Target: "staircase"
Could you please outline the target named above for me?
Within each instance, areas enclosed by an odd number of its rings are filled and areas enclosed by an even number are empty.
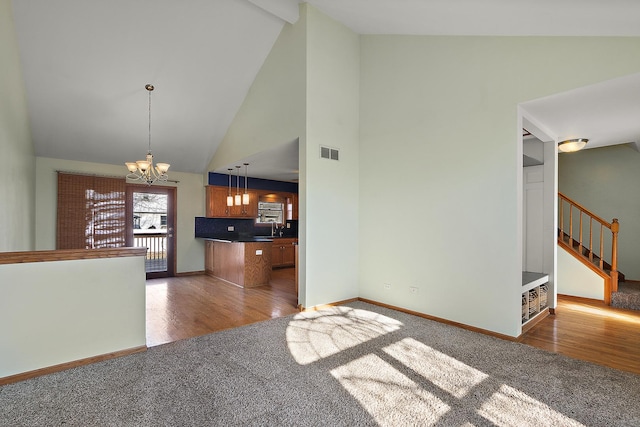
[[[620,308],[636,310],[640,310],[640,282],[636,281],[628,281],[619,283],[617,292],[613,292],[611,298],[611,306]]]
[[[581,261],[588,263],[599,269],[600,267],[600,262],[602,261],[602,270],[610,276],[612,270],[611,266],[606,260],[602,260],[598,254],[595,253],[585,246],[581,246],[578,240],[572,240],[570,236],[565,232],[559,229],[559,235],[558,240],[564,243],[562,246],[566,248],[571,247],[573,251],[581,255]],[[618,271],[618,283],[625,282],[625,276],[622,272]]]
[[[640,310],[640,281],[626,281],[623,273],[617,271],[617,244],[619,225],[617,218],[609,222],[594,214],[576,202],[558,192],[559,223],[558,234],[558,245],[562,247],[605,280],[605,303],[614,307],[635,310]]]
[[[618,285],[619,279],[624,280],[624,276],[620,277],[617,267],[617,245],[619,226],[618,220],[614,219],[610,222],[603,219],[561,193],[558,193],[558,208],[559,212],[558,227],[558,245],[562,247],[604,280],[604,300],[606,304],[612,305],[612,295],[619,292]]]

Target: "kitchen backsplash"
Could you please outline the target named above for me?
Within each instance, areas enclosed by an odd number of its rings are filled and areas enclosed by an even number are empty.
[[[195,237],[208,238],[212,237],[237,236],[271,236],[271,227],[264,225],[256,225],[254,219],[218,218],[195,217]],[[285,221],[282,237],[298,237],[298,220]],[[233,231],[229,231],[227,227],[233,227]],[[290,228],[286,228],[288,223]]]

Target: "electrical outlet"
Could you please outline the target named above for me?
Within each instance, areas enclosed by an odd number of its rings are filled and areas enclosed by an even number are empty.
[[[286,226],[287,229],[290,229],[291,228],[291,224],[289,223],[287,223]]]
[[[412,294],[418,294],[418,287],[414,286],[410,286],[412,287],[409,287],[409,292]]]
[[[389,283],[384,283],[384,285],[383,285],[385,290],[390,290],[391,288],[391,284]]]
[[[227,231],[232,232],[236,229],[235,228],[234,226],[228,226],[227,229]]]

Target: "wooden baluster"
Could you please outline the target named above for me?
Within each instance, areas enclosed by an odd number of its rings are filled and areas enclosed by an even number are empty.
[[[611,292],[618,292],[618,282],[617,259],[617,245],[619,226],[618,219],[614,218],[611,225],[612,237],[612,251],[611,274]]]
[[[570,209],[569,216],[570,214],[569,227],[569,243],[571,248],[573,248],[573,241],[574,243],[573,234],[573,206],[574,205],[570,204]]]
[[[562,197],[558,196],[558,204],[560,207],[560,219],[558,222],[558,226],[559,230],[558,231],[558,236],[562,239],[564,239],[564,224],[563,226],[564,220],[564,213],[563,215],[564,209],[564,203],[562,203]]]
[[[592,231],[593,225],[593,219],[590,215],[589,220],[589,261],[593,263],[593,229]]]
[[[560,211],[559,232],[559,236],[564,242],[564,217],[563,213],[564,209],[564,204],[563,199],[560,195],[559,199]]]
[[[603,262],[604,250],[603,231],[603,224],[601,224],[600,227],[600,243],[599,262],[599,268],[603,270]]]
[[[583,211],[579,209],[579,252],[582,256],[583,254],[583,222],[582,217]]]

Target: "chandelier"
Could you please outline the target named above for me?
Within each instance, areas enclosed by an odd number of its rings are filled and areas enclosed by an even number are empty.
[[[126,178],[130,180],[143,182],[150,186],[156,181],[165,182],[168,180],[168,176],[167,172],[170,166],[168,163],[157,163],[154,167],[153,162],[153,156],[151,150],[151,93],[154,89],[154,85],[148,84],[144,88],[148,91],[149,97],[149,105],[148,109],[149,113],[148,146],[148,151],[145,160],[139,160],[135,162],[124,162],[129,171]]]

